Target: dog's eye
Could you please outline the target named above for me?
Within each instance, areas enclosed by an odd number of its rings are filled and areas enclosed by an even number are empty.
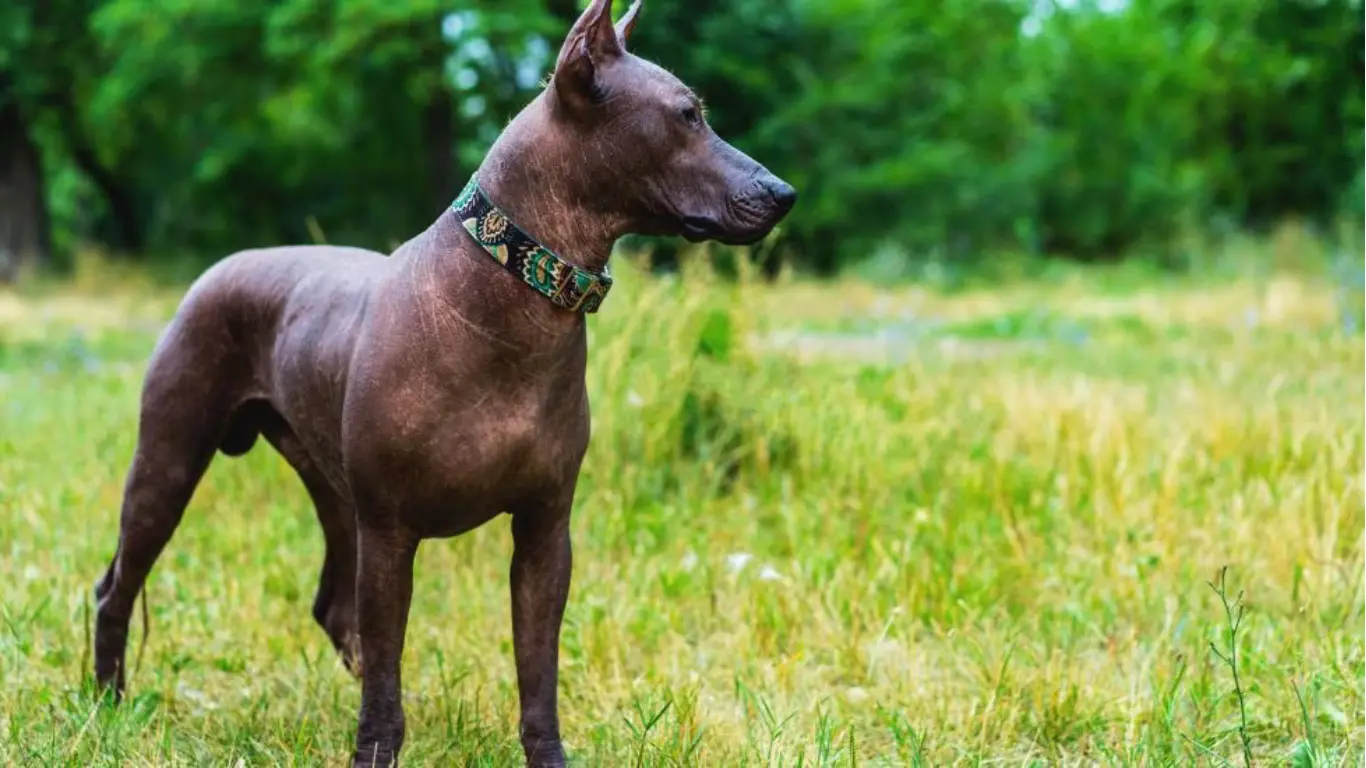
[[[697,109],[693,105],[689,105],[682,108],[680,112],[682,119],[690,126],[697,126],[699,122],[699,117]]]

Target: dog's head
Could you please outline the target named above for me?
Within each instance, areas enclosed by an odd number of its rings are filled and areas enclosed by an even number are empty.
[[[711,238],[728,244],[748,244],[762,239],[782,220],[797,200],[794,188],[719,137],[708,124],[700,98],[674,75],[626,50],[626,44],[640,12],[641,0],[637,0],[614,26],[611,15],[611,0],[594,0],[570,30],[560,51],[548,91],[552,116],[560,128],[570,133],[582,152],[579,171],[587,175],[595,205],[628,222],[631,232],[649,235],[681,235],[694,242]]]

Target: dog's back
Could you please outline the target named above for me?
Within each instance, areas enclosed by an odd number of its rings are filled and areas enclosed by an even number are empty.
[[[335,246],[284,246],[244,250],[231,254],[206,271],[191,285],[177,313],[177,318],[187,312],[245,313],[257,321],[276,315],[293,301],[315,301],[345,294],[349,298],[365,293],[373,276],[386,262],[385,254],[360,248]]]

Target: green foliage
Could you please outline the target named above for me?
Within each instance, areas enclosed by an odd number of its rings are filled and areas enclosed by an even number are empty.
[[[305,239],[307,220],[315,219],[328,239],[383,248],[416,232],[440,210],[439,198],[458,185],[454,152],[463,127],[451,86],[444,78],[453,50],[443,34],[444,4],[429,0],[395,3],[360,0],[239,3],[227,0],[177,0],[152,11],[138,0],[111,0],[93,17],[92,24],[111,60],[108,76],[90,103],[91,116],[114,151],[172,202],[155,222],[158,234],[173,242],[225,246],[247,236],[276,240]],[[490,25],[480,33],[505,56],[517,55],[521,41],[504,26]],[[540,9],[536,3],[499,4],[499,13],[515,14],[536,31]],[[508,106],[521,94],[504,94],[501,101]]]
[[[768,248],[805,266],[827,271],[877,255],[881,274],[909,274],[887,260],[967,259],[998,251],[1108,258],[1136,248],[1171,250],[1186,231],[1221,233],[1290,218],[1362,220],[1363,14],[1358,0],[1130,0],[1124,3],[1038,3],[1027,0],[647,0],[631,46],[698,87],[716,129],[798,186],[800,204]],[[582,3],[565,0],[49,0],[23,0],[0,7],[0,100],[19,99],[44,152],[60,244],[94,239],[121,249],[190,250],[213,258],[231,248],[320,238],[386,249],[430,223],[551,66],[562,34]]]

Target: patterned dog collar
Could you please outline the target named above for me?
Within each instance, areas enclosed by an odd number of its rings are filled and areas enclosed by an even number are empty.
[[[605,266],[600,274],[570,264],[518,228],[503,211],[493,204],[478,183],[476,173],[451,206],[470,236],[501,265],[539,293],[561,308],[588,313],[597,311],[612,284],[612,277]]]

